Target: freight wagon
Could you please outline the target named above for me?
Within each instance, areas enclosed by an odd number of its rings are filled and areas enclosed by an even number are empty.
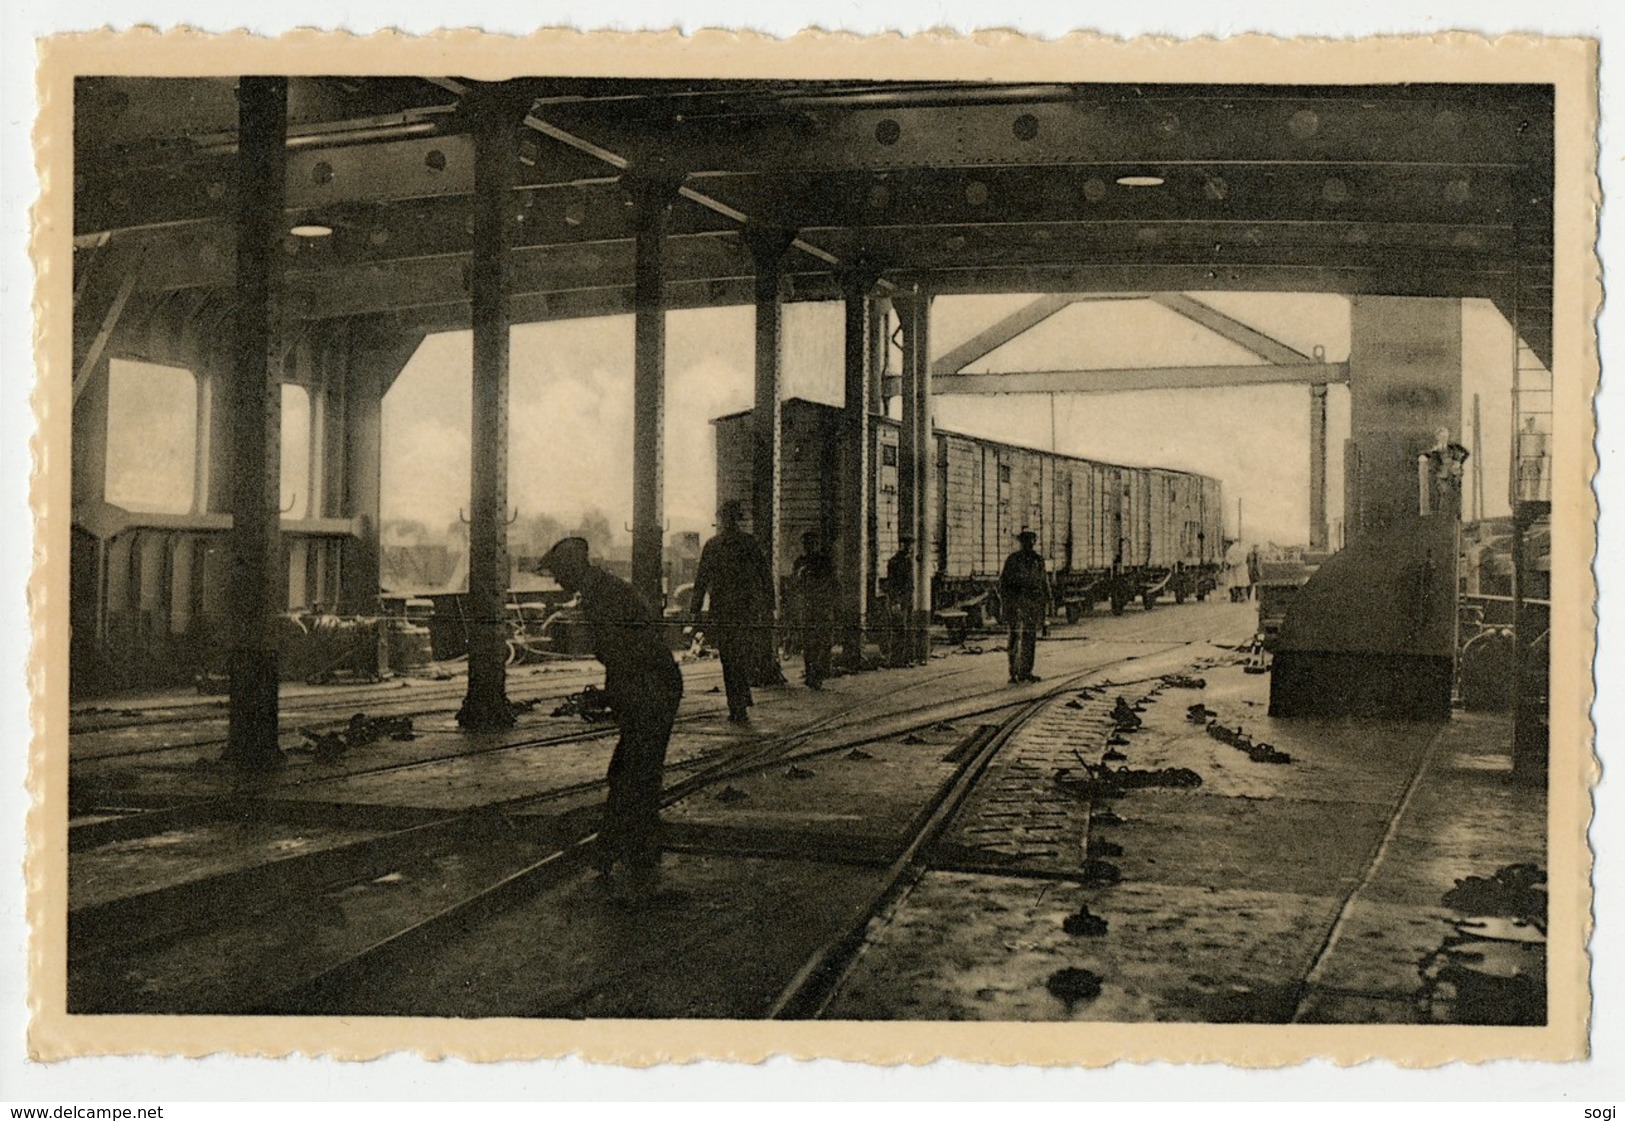
[[[1202,600],[1216,585],[1224,549],[1220,482],[1184,471],[1111,464],[938,430],[934,434],[933,539],[930,543],[933,611],[965,608],[989,620],[998,618],[997,578],[1021,528],[1032,529],[1050,572],[1055,602],[1073,620],[1102,601],[1119,613],[1136,598],[1149,610],[1164,594],[1181,603],[1190,595]],[[782,405],[779,554],[786,564],[799,553],[802,534],[810,530],[833,542],[839,525],[840,409],[793,398]],[[869,571],[878,574],[898,545],[899,424],[884,417],[871,417]],[[745,412],[716,419],[718,503],[735,498],[752,508],[752,414]]]

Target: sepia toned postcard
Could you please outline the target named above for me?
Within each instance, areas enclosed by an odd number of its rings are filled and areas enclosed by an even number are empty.
[[[40,42],[36,262],[34,698],[29,810],[30,1052],[41,1061],[100,1054],[559,1057],[627,1064],[775,1057],[1045,1064],[1563,1061],[1588,1054],[1594,558],[1597,44],[1535,37],[1220,41],[595,33],[251,36],[129,30]]]

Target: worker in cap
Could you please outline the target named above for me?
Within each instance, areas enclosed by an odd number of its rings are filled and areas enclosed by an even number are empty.
[[[771,631],[775,597],[770,566],[757,542],[742,530],[743,503],[729,499],[718,508],[716,533],[702,549],[690,598],[691,611],[695,619],[703,622],[707,637],[716,648],[721,661],[730,722],[747,723],[748,709],[754,702],[750,684],[761,659],[759,630]]]
[[[593,654],[605,667],[604,696],[621,734],[608,767],[608,798],[594,862],[608,881],[618,863],[626,870],[626,896],[633,901],[648,899],[659,885],[659,817],[663,770],[670,734],[683,692],[683,680],[663,633],[662,625],[647,603],[624,581],[589,562],[589,543],[582,537],[568,537],[557,542],[539,562],[567,592],[579,595],[580,609],[591,631]]]
[[[898,536],[898,549],[887,562],[886,573],[880,588],[885,597],[887,625],[884,655],[888,665],[896,667],[911,665],[917,660],[913,636],[914,582],[913,537],[905,532]]]
[[[1052,601],[1044,560],[1035,548],[1038,534],[1025,526],[1015,535],[1020,547],[1008,557],[1002,569],[999,584],[1002,608],[1009,628],[1008,654],[1010,683],[1038,682],[1040,678],[1033,673],[1037,633],[1050,613]]]

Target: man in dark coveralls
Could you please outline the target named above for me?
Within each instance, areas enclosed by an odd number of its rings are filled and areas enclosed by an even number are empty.
[[[1008,656],[1010,683],[1036,682],[1041,679],[1033,673],[1037,632],[1050,612],[1051,601],[1049,585],[1043,559],[1034,549],[1038,534],[1024,527],[1018,535],[1019,549],[1008,557],[1002,570],[999,583],[1002,605],[1009,627]]]
[[[804,658],[804,679],[809,688],[821,690],[822,682],[830,675],[835,610],[837,591],[834,565],[829,553],[822,548],[818,533],[809,531],[802,536],[803,553],[794,564],[793,576],[801,624],[801,642]]]
[[[589,563],[587,540],[572,536],[555,543],[539,566],[552,573],[565,592],[580,594],[580,608],[590,628],[594,655],[605,667],[604,698],[619,727],[620,737],[608,767],[608,801],[595,859],[600,872],[608,877],[617,861],[626,868],[628,893],[634,898],[651,896],[657,884],[660,853],[658,831],[663,767],[671,730],[683,691],[683,680],[654,613],[628,583]]]
[[[737,501],[727,501],[718,509],[718,533],[702,548],[690,599],[690,609],[696,619],[706,618],[706,633],[715,645],[721,660],[730,721],[741,724],[748,720],[748,709],[753,703],[751,679],[759,651],[754,632],[772,612],[773,596],[772,579],[768,562],[754,539],[740,529],[743,505]],[[708,617],[700,615],[708,596],[710,601]]]
[[[911,536],[901,534],[898,539],[898,549],[888,561],[881,588],[886,598],[888,618],[886,660],[888,664],[895,667],[911,665],[914,661],[912,624],[914,605],[914,581],[912,552],[913,540]]]

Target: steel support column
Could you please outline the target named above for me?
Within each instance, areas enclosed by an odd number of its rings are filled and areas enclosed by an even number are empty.
[[[1311,385],[1310,390],[1310,413],[1309,436],[1310,451],[1309,494],[1309,540],[1311,551],[1324,552],[1328,547],[1328,528],[1326,512],[1327,486],[1327,401],[1328,391],[1326,385]]]
[[[882,296],[871,297],[868,315],[869,327],[869,350],[868,407],[871,415],[884,415],[886,410],[884,385],[891,343],[892,304],[889,298]]]
[[[934,477],[934,446],[930,409],[931,381],[929,335],[930,295],[917,289],[893,298],[902,323],[903,361],[901,393],[902,409],[899,456],[899,531],[914,537],[914,597],[912,627],[915,658],[923,658],[926,652],[931,601],[931,580],[934,558],[932,525],[934,505],[931,494]]]
[[[651,178],[628,175],[624,181],[634,203],[636,229],[633,294],[634,310],[634,367],[632,585],[657,613],[664,607],[663,556],[664,531],[663,472],[666,311],[664,287],[664,239],[671,206],[680,182],[668,177]]]
[[[470,107],[475,117],[473,230],[470,287],[473,335],[471,480],[467,614],[468,622],[468,685],[457,723],[470,731],[511,727],[516,717],[506,693],[507,632],[505,610],[509,576],[506,538],[509,351],[510,335],[508,296],[513,217],[511,198],[519,117],[499,98]]]
[[[782,428],[782,333],[781,268],[784,256],[794,239],[794,232],[772,227],[747,226],[742,234],[755,262],[755,321],[754,325],[755,373],[753,426],[752,531],[768,559],[775,595],[780,586],[784,549],[780,536],[780,508]]]
[[[278,580],[280,540],[279,514],[280,440],[279,300],[282,262],[284,180],[287,113],[287,79],[278,77],[243,77],[238,84],[239,118],[237,168],[236,277],[229,415],[232,421],[230,568],[231,589],[228,736],[223,758],[242,765],[263,766],[282,761],[278,740],[278,659],[272,622],[285,593]]]
[[[839,618],[843,663],[851,672],[862,668],[868,593],[871,582],[871,479],[874,472],[870,454],[873,389],[878,381],[874,318],[879,312],[878,302],[867,295],[871,282],[867,275],[849,274],[843,278],[844,308],[844,395],[841,415],[838,532],[835,544],[840,586]]]

